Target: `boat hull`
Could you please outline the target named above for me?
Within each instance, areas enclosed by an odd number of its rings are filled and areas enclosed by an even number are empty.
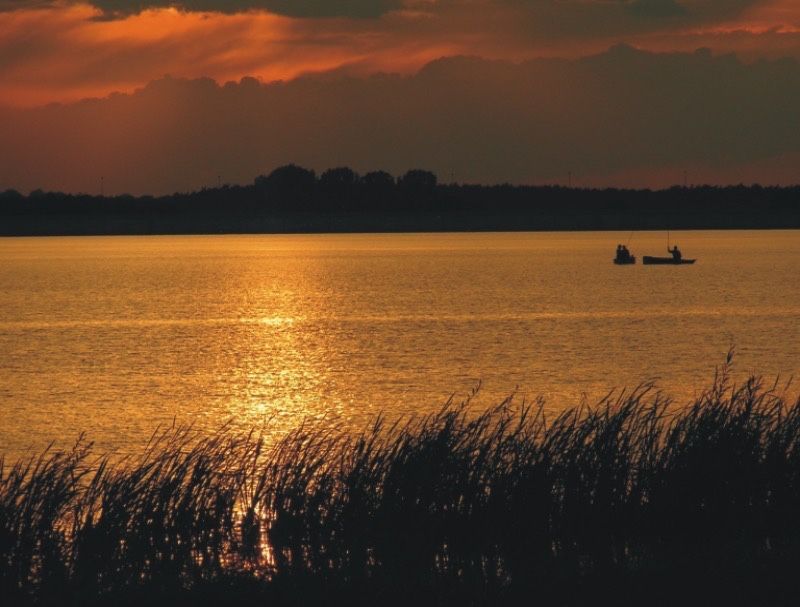
[[[637,262],[635,256],[632,256],[628,259],[614,259],[613,262],[616,265],[633,265]]]
[[[671,257],[660,257],[644,256],[642,260],[643,265],[690,265],[695,263],[696,259],[683,259],[677,260]]]

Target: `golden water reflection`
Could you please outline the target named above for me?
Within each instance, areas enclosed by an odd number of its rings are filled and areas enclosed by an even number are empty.
[[[0,452],[17,452],[56,441],[70,441],[84,430],[104,448],[136,451],[156,425],[184,421],[209,430],[228,420],[245,428],[257,423],[277,436],[307,416],[360,427],[382,411],[394,416],[433,410],[452,394],[461,399],[482,381],[478,404],[490,405],[513,392],[529,400],[544,394],[552,411],[602,396],[610,389],[654,379],[680,401],[707,384],[732,342],[736,344],[738,377],[750,370],[789,377],[800,370],[800,240],[794,232],[689,232],[672,234],[686,255],[700,259],[692,268],[617,267],[610,264],[615,245],[632,237],[628,233],[236,236],[0,239]],[[662,253],[664,233],[634,233],[630,246],[637,255]]]

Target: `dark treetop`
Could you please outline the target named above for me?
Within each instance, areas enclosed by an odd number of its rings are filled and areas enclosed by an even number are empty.
[[[235,233],[566,230],[731,229],[800,228],[800,186],[786,188],[753,186],[714,187],[710,186],[676,187],[665,190],[575,189],[556,186],[535,186],[438,184],[434,173],[415,169],[396,179],[382,170],[360,176],[349,168],[329,169],[320,175],[296,165],[286,165],[255,179],[253,185],[221,187],[160,197],[120,195],[111,197],[33,191],[26,197],[12,190],[0,194],[0,235],[178,234]]]

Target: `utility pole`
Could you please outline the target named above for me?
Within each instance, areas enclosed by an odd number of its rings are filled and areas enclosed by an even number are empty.
[[[102,198],[104,195],[104,178],[105,177],[101,176],[100,183],[100,194]]]
[[[571,190],[572,184],[572,173],[570,170],[568,173],[568,186]]]

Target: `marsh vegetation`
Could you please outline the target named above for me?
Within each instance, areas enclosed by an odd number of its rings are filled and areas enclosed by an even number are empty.
[[[96,454],[83,438],[70,451],[49,450],[32,458],[0,466],[0,592],[9,605],[40,604],[68,605],[164,603],[177,604],[519,604],[572,605],[611,601],[615,604],[789,604],[800,588],[795,570],[800,551],[800,403],[754,378],[733,386],[726,366],[695,401],[679,408],[648,384],[548,418],[539,403],[515,404],[512,398],[481,414],[465,403],[449,403],[436,413],[392,423],[382,418],[356,436],[324,422],[303,425],[272,445],[255,432],[244,435],[225,427],[210,437],[181,426],[160,431],[138,457],[123,459]]]

